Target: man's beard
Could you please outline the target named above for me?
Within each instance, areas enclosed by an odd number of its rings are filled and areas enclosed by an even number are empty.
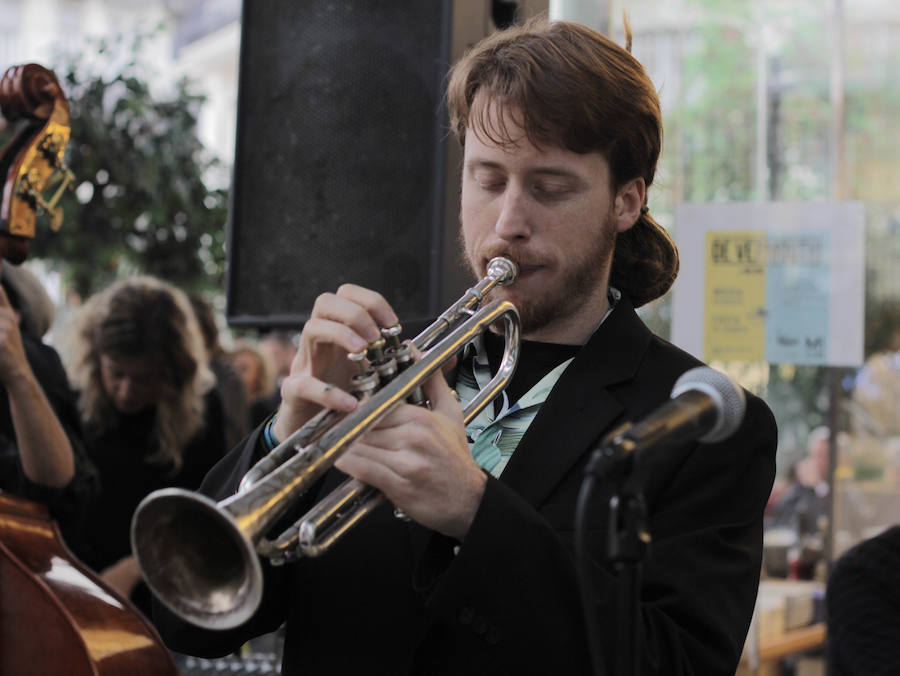
[[[612,211],[601,226],[599,235],[585,242],[585,247],[580,250],[578,258],[570,261],[563,270],[561,276],[537,296],[529,298],[516,297],[514,301],[520,317],[522,333],[526,335],[542,329],[581,310],[601,280],[607,281],[615,245],[616,233]],[[509,247],[506,251],[492,252],[491,257],[504,255],[517,262],[516,247]],[[491,299],[506,296],[504,287],[498,287],[487,296]]]

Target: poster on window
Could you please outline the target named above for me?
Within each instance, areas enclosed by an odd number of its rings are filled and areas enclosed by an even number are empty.
[[[681,257],[681,271],[673,289],[672,342],[705,361],[760,361],[806,365],[853,366],[863,362],[864,269],[864,211],[860,202],[764,203],[687,204],[676,207],[674,237]]]

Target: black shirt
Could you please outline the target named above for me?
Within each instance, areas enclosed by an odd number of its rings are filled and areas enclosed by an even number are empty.
[[[511,405],[516,402],[554,368],[568,359],[576,356],[583,346],[550,343],[522,340],[520,344],[520,354],[512,380],[505,391]],[[496,373],[502,359],[505,343],[503,336],[488,331],[485,335],[485,347],[492,373]]]

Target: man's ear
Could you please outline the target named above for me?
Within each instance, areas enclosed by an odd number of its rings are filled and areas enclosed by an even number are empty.
[[[645,204],[646,188],[645,181],[641,176],[625,182],[617,191],[614,202],[614,214],[617,232],[623,232],[632,227],[639,217],[641,209]]]

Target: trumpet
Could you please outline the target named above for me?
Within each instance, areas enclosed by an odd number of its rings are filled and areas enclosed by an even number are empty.
[[[466,424],[506,388],[514,372],[519,352],[520,323],[514,304],[499,299],[480,306],[487,293],[496,286],[511,284],[519,274],[516,265],[505,257],[490,260],[486,275],[411,342],[423,355],[414,362],[409,347],[398,342],[399,327],[383,330],[396,343],[385,353],[381,343],[370,347],[376,352],[353,381],[361,405],[347,414],[324,409],[259,461],[243,476],[238,493],[218,502],[198,493],[170,487],[150,493],[138,506],[131,524],[131,545],[142,575],[157,598],[182,619],[206,629],[230,629],[248,620],[259,606],[264,588],[260,556],[277,565],[303,557],[321,555],[385,499],[379,491],[352,478],[345,481],[273,541],[263,536],[333,465],[350,446],[399,404],[409,401],[422,404],[421,385],[481,333],[500,320],[504,322],[505,345],[500,367],[490,382],[475,395],[462,412]],[[365,353],[349,356],[364,367]]]

